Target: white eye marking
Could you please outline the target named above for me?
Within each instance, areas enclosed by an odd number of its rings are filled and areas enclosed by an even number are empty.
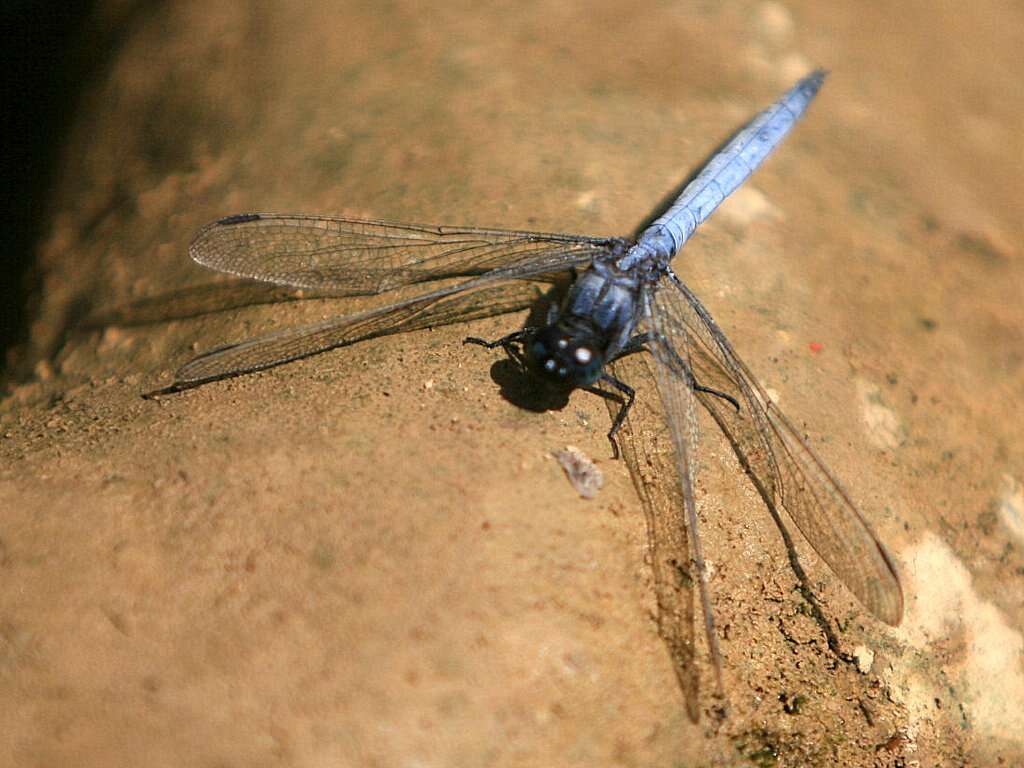
[[[593,353],[589,348],[581,347],[575,351],[575,358],[577,363],[584,365],[589,363],[593,358]]]
[[[568,340],[564,338],[559,338],[556,343],[559,349],[563,349],[567,348],[568,344]]]
[[[554,371],[557,365],[554,359],[549,359],[544,362],[543,366],[545,370],[550,371]]]

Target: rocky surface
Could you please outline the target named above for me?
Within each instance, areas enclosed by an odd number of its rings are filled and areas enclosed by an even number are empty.
[[[496,765],[1011,765],[1023,761],[1024,455],[1019,405],[1024,395],[1024,309],[1020,178],[1024,175],[1024,104],[1018,88],[1023,10],[997,2],[912,4],[874,9],[856,3],[588,4],[585,14],[554,2],[444,5],[300,2],[278,5],[176,1],[132,17],[106,74],[91,88],[66,149],[39,259],[43,289],[22,361],[34,375],[11,383],[0,407],[0,704],[6,765]],[[677,264],[768,388],[842,478],[899,562],[908,603],[904,624],[893,630],[868,617],[802,543],[800,552],[841,644],[837,655],[808,611],[773,523],[709,419],[704,426],[700,514],[723,650],[729,717],[718,720],[706,652],[697,633],[697,699],[687,701],[657,627],[646,521],[626,463],[609,461],[604,403],[582,392],[556,411],[523,410],[503,399],[493,378],[498,355],[460,345],[463,335],[500,336],[523,322],[516,315],[391,337],[158,400],[141,399],[198,349],[348,310],[328,301],[261,303],[209,314],[203,304],[235,293],[186,259],[189,236],[206,221],[241,210],[283,210],[597,234],[627,234],[734,128],[817,64],[833,71],[815,105],[774,158],[707,225]],[[579,499],[550,453],[570,443],[597,460],[606,485],[594,501]],[[100,6],[116,23],[118,2]]]

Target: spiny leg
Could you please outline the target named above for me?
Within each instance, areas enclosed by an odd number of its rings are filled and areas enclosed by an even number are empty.
[[[625,397],[607,435],[612,446],[613,454],[612,458],[616,460],[620,458],[620,451],[615,436],[621,427],[627,415],[635,400],[635,390],[627,384],[607,373],[603,373],[599,380],[609,384],[621,393]],[[592,386],[584,388],[589,392],[596,394],[606,399],[619,402],[620,398],[614,394]]]
[[[479,345],[489,349],[494,349],[498,347],[505,347],[513,343],[521,343],[524,338],[529,335],[535,333],[537,329],[531,327],[527,327],[500,338],[493,341],[488,341],[478,337],[465,337],[462,343]]]
[[[712,395],[727,401],[739,412],[740,405],[736,398],[725,392],[702,385],[698,382],[689,365],[680,357],[671,344],[661,335],[650,331],[632,336],[612,360],[618,359],[642,351],[647,351],[649,343],[654,342],[661,344],[663,348],[669,352],[679,370],[683,371],[693,391]]]
[[[536,332],[537,328],[527,327],[490,342],[478,337],[467,337],[463,340],[463,344],[474,344],[490,349],[501,347],[509,357],[521,366],[525,367],[525,359],[522,351],[517,345],[523,344],[524,340]]]
[[[719,390],[701,385],[696,381],[691,371],[691,384],[694,391],[697,392],[706,393],[727,401],[734,407],[738,414],[740,411],[740,404],[734,397],[729,394]]]

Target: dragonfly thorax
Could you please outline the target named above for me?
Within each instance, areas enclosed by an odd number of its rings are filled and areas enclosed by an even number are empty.
[[[595,383],[601,375],[605,363],[604,346],[601,337],[593,328],[582,324],[571,324],[561,320],[539,330],[529,339],[525,349],[527,363],[531,373],[547,383],[566,388],[586,387]]]

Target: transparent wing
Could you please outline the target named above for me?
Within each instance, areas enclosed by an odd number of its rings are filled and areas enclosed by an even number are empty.
[[[665,410],[665,416],[675,448],[675,453],[690,546],[697,577],[707,641],[716,679],[717,693],[724,703],[721,656],[715,627],[699,530],[693,486],[697,470],[698,425],[692,377],[688,362],[690,354],[687,334],[676,313],[665,310],[662,296],[666,291],[643,290],[642,296],[645,317],[656,338],[648,345],[656,362],[655,371],[659,394]]]
[[[288,329],[217,348],[198,356],[179,369],[169,390],[189,388],[210,381],[264,369],[374,337],[493,315],[521,308],[527,294],[512,292],[510,300],[506,287],[499,291],[499,283],[540,277],[589,263],[595,254],[589,250],[571,248],[560,250],[550,246],[515,265],[493,269],[480,277],[442,288],[402,301],[355,314],[333,317],[318,323]]]
[[[903,597],[898,575],[890,556],[833,475],[769,398],[695,295],[672,275],[664,279],[657,294],[657,309],[669,343],[688,349],[690,365],[699,384],[732,394],[742,406],[739,413],[726,400],[704,393],[696,394],[729,436],[740,458],[769,503],[785,510],[814,550],[873,614],[890,625],[898,625],[903,613]]]
[[[627,464],[644,513],[647,529],[647,551],[656,600],[654,616],[660,636],[665,643],[682,692],[689,717],[694,723],[699,720],[700,673],[695,660],[694,615],[694,582],[697,578],[691,560],[681,483],[665,481],[677,475],[676,449],[657,395],[652,362],[647,355],[630,355],[614,361],[610,367],[615,377],[635,388],[637,396],[617,436],[623,459]],[[608,415],[614,420],[622,404],[607,398]]]
[[[207,225],[198,232],[189,247],[190,256],[200,264],[222,272],[276,284],[320,291],[336,296],[373,295],[425,281],[482,275],[495,268],[530,264],[548,255],[595,254],[602,251],[608,239],[568,235],[417,225],[327,216],[250,213],[233,215]]]

